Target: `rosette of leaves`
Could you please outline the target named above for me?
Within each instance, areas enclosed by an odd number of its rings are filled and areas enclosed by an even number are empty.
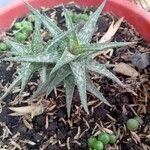
[[[70,32],[70,31],[63,33],[63,32],[56,38],[52,41],[51,41],[46,44],[43,42],[40,31],[41,27],[41,20],[38,15],[35,21],[34,32],[32,33],[32,37],[31,44],[25,45],[21,43],[16,43],[18,42],[12,41],[7,39],[6,41],[10,44],[11,47],[10,52],[14,57],[12,57],[1,59],[5,61],[21,62],[21,68],[18,69],[16,73],[17,75],[17,77],[16,78],[8,88],[4,94],[0,99],[2,100],[3,99],[11,92],[13,88],[19,85],[21,85],[20,95],[23,92],[26,86],[32,75],[36,72],[38,72],[42,83],[46,81],[47,77],[47,76],[50,72],[52,66],[48,65],[51,64],[55,64],[60,57],[60,55],[58,55],[58,50],[57,52],[56,47],[59,48],[56,46],[63,38],[67,37]],[[53,52],[52,50],[47,56],[47,53],[52,47],[53,48]],[[52,22],[51,22],[52,24],[54,23]],[[47,60],[47,62],[44,61]]]
[[[66,95],[66,103],[68,116],[70,116],[71,107],[75,86],[77,87],[82,105],[86,112],[88,113],[87,94],[87,90],[94,95],[103,102],[108,105],[110,105],[103,95],[96,87],[90,78],[90,71],[106,76],[116,82],[124,88],[124,85],[116,76],[107,69],[105,64],[102,64],[92,58],[91,55],[98,52],[106,49],[119,47],[124,46],[132,44],[128,42],[123,42],[91,43],[91,39],[93,34],[95,30],[96,23],[105,5],[106,1],[104,1],[100,6],[93,14],[89,16],[89,20],[85,24],[82,29],[78,30],[74,25],[67,9],[63,5],[63,11],[65,18],[66,26],[68,30],[64,32],[59,28],[55,22],[46,16],[41,14],[38,10],[34,9],[31,5],[27,4],[30,10],[36,17],[53,36],[53,39],[46,43],[42,43],[39,31],[39,26],[35,24],[35,27],[31,46],[27,49],[24,45],[13,42],[10,42],[13,48],[13,54],[18,55],[13,57],[7,58],[4,60],[11,61],[21,62],[22,67],[17,78],[8,89],[8,92],[21,81],[21,91],[23,90],[30,76],[36,71],[40,71],[41,83],[31,98],[33,98],[39,95],[46,93],[46,96],[48,96],[54,88],[63,83],[65,89]],[[8,94],[6,92],[4,95]]]

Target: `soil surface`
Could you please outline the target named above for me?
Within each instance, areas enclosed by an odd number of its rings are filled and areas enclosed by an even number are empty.
[[[14,90],[13,94],[11,94],[5,99],[5,103],[0,104],[0,149],[4,148],[10,150],[10,149],[17,150],[64,150],[68,149],[75,150],[88,150],[87,139],[92,135],[96,135],[103,131],[116,134],[118,139],[115,145],[107,145],[106,150],[150,150],[150,66],[140,69],[137,63],[133,60],[133,55],[135,58],[137,53],[139,57],[140,55],[149,53],[150,45],[140,37],[134,29],[124,21],[111,41],[136,41],[137,43],[131,46],[115,49],[110,53],[98,55],[96,59],[103,63],[116,64],[122,62],[131,66],[140,74],[136,77],[130,77],[120,74],[115,73],[111,67],[110,70],[119,77],[120,80],[136,92],[137,96],[134,95],[122,89],[118,85],[107,78],[91,73],[94,82],[112,106],[112,107],[107,106],[99,101],[99,100],[88,93],[88,98],[90,115],[86,114],[80,104],[79,96],[77,90],[75,90],[74,94],[72,110],[70,119],[67,118],[64,89],[63,87],[59,87],[53,92],[51,94],[47,100],[44,96],[37,99],[44,107],[44,111],[38,115],[34,115],[31,119],[31,115],[15,116],[8,115],[13,112],[8,108],[14,106],[26,106],[33,105],[36,103],[28,101],[28,97],[36,87],[38,82],[38,75],[33,76],[27,87],[22,99],[18,99],[17,90],[19,87]],[[2,93],[4,92],[15,76],[16,65],[2,62],[0,64],[0,86]],[[117,19],[109,14],[103,14],[98,20],[96,32],[93,36],[92,42],[97,42],[104,34],[108,29],[112,21]],[[50,10],[46,10],[46,14],[57,21],[59,26],[63,29],[65,29],[64,17],[62,15],[62,8],[60,7]],[[138,115],[145,121],[137,131],[133,132],[128,131],[125,125],[129,118],[133,118]],[[95,9],[93,8],[82,8],[75,6],[69,6],[70,9],[78,13],[82,13],[84,12],[88,14]],[[46,42],[51,37],[47,34],[43,34]]]

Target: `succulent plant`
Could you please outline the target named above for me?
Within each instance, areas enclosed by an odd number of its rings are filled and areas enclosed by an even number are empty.
[[[15,29],[19,29],[17,30],[22,29],[22,23],[20,22],[16,22],[14,25]]]
[[[88,145],[90,148],[94,148],[94,145],[96,141],[97,143],[97,138],[93,136],[91,137],[87,140],[88,144]]]
[[[113,134],[110,134],[109,136],[110,140],[109,143],[111,144],[115,144],[117,140],[117,136]]]
[[[0,51],[6,51],[7,49],[7,44],[3,42],[0,42]]]
[[[109,144],[115,144],[117,140],[117,138],[115,134],[110,134],[106,132],[101,132],[97,137],[93,136],[89,137],[87,141],[89,148],[93,149],[94,150],[103,150],[104,148],[105,147]]]
[[[140,122],[139,124],[138,120],[134,119],[129,119],[127,122],[127,128],[131,131],[135,131],[139,128]]]
[[[96,150],[103,150],[104,148],[104,144],[100,141],[96,141],[93,146],[93,149]]]
[[[0,42],[0,53],[2,51],[6,51],[10,49],[11,47],[8,43],[4,42]]]
[[[89,15],[85,13],[80,13],[78,14],[74,12],[70,11],[69,14],[71,18],[73,23],[76,23],[80,21],[87,21],[89,19]]]
[[[96,87],[90,78],[90,71],[106,76],[116,82],[124,88],[124,85],[116,76],[107,69],[105,64],[102,64],[92,58],[91,55],[96,53],[96,52],[111,48],[114,48],[124,46],[131,44],[130,42],[118,42],[96,43],[91,43],[91,39],[93,34],[95,30],[96,23],[103,8],[105,6],[106,0],[105,0],[95,12],[89,16],[89,20],[85,24],[82,29],[78,31],[77,27],[72,22],[71,18],[67,9],[63,6],[64,15],[65,17],[66,25],[68,29],[67,31],[63,31],[59,28],[55,22],[46,16],[41,14],[38,10],[34,9],[31,5],[26,3],[28,7],[32,13],[35,17],[35,25],[33,33],[31,45],[25,45],[17,43],[12,41],[8,41],[12,47],[12,54],[16,55],[2,60],[8,61],[21,62],[21,68],[18,72],[18,77],[15,79],[1,99],[3,99],[12,89],[15,85],[21,84],[21,92],[23,91],[26,85],[32,74],[38,71],[41,78],[41,82],[35,92],[31,98],[33,98],[41,94],[47,93],[46,94],[47,97],[54,88],[63,83],[65,88],[66,96],[66,103],[68,116],[70,116],[71,105],[75,86],[77,87],[82,105],[87,113],[88,113],[87,95],[86,91],[90,92],[103,102],[106,104],[110,105],[103,95]],[[45,44],[41,37],[40,32],[41,22],[50,33],[54,37]]]
[[[107,144],[110,142],[110,135],[108,133],[104,132],[100,133],[98,136],[98,140],[102,142],[102,143],[106,145]]]
[[[17,42],[24,43],[27,38],[28,35],[25,33],[17,32],[15,35],[15,37],[17,41]]]

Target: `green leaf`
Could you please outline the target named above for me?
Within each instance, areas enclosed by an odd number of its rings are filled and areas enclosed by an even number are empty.
[[[35,17],[35,27],[34,31],[32,35],[32,39],[31,48],[32,52],[36,54],[39,52],[42,52],[43,50],[43,46],[42,41],[43,43],[40,31],[41,25],[41,20],[38,19],[40,18]]]
[[[56,74],[55,72],[54,74],[53,74],[49,77],[46,78],[45,82],[41,82],[38,87],[36,91],[35,91],[31,97],[31,99],[33,99],[45,93],[46,93],[47,90],[52,80],[55,78]]]
[[[72,54],[66,49],[68,48],[66,48],[63,54],[54,67],[51,72],[51,75],[53,73],[66,64],[67,64],[72,61],[76,59],[78,56]]]
[[[71,66],[72,71],[77,85],[79,94],[81,101],[82,104],[86,112],[89,113],[88,108],[87,100],[86,87],[86,76],[85,65],[85,61],[83,60],[81,61],[76,61],[72,62],[70,66]]]
[[[3,95],[0,99],[1,100],[2,100],[10,93],[13,88],[21,83],[22,75],[21,73],[11,84],[7,89]]]
[[[68,75],[66,74],[70,74],[67,72],[70,72],[68,66],[65,66],[61,68],[58,70],[59,71],[52,74],[48,77],[47,78],[45,81],[46,82],[43,82],[39,85],[37,90],[34,92],[31,98],[34,98],[40,95],[45,93],[46,92],[47,92],[47,96],[49,95],[48,93],[50,93],[53,89],[54,87],[58,85],[62,80],[63,82],[63,79]]]
[[[21,56],[25,55],[29,53],[29,51],[26,46],[20,43],[15,42],[13,41],[7,40],[8,44],[11,45],[11,50],[13,53],[13,54],[17,55],[21,55]]]
[[[2,59],[2,60],[7,61],[21,62],[25,62],[40,63],[50,63],[52,64],[57,62],[57,61],[60,57],[58,55],[57,51],[54,51],[50,53],[42,53],[35,55],[22,56],[12,57]]]
[[[126,46],[133,44],[135,42],[107,42],[105,43],[97,43],[85,44],[81,44],[81,46],[80,46],[83,52],[83,56],[88,56],[97,52],[105,50],[111,48],[115,48],[119,47]]]
[[[66,96],[66,105],[68,117],[70,117],[71,107],[73,97],[75,86],[74,77],[71,75],[70,75],[64,79],[64,84]]]
[[[63,12],[65,17],[66,25],[68,29],[73,29],[74,27],[72,20],[69,13],[67,9],[63,6]]]
[[[29,62],[27,65],[26,63],[22,69],[21,68],[22,72],[21,70],[22,77],[21,82],[21,89],[20,94],[23,92],[27,84],[27,83],[29,80],[31,76],[31,75],[34,71],[33,72],[33,67]]]
[[[93,82],[90,78],[91,77],[87,77],[86,83],[87,85],[87,91],[88,91],[94,95],[103,102],[108,105],[111,106],[108,101],[107,101],[103,95],[96,87]]]
[[[111,79],[120,85],[120,86],[125,87],[125,86],[113,73],[108,70],[104,64],[100,64],[100,63],[94,60],[90,59],[91,60],[87,61],[86,66],[88,70],[95,72],[99,74],[101,74]]]
[[[39,11],[35,9],[26,1],[24,1],[24,2],[32,13],[41,20],[44,25],[54,37],[55,37],[62,33],[61,29],[59,28],[55,22],[46,16],[45,16],[41,14],[40,13]]]
[[[65,18],[66,24],[68,29],[73,29],[74,27],[72,20],[69,13],[67,9],[66,10],[64,6],[63,9],[63,10]],[[78,46],[79,45],[77,36],[75,31],[74,29],[70,36],[70,40],[69,38],[70,42],[70,46],[72,46],[74,47],[71,47],[71,49],[75,47],[74,46]]]
[[[65,32],[61,32],[63,33],[61,34],[55,38],[46,45],[44,49],[45,49],[46,52],[53,50],[53,47],[57,46],[56,47],[56,48],[60,46],[60,45],[63,46],[60,44],[67,42],[64,40],[68,37],[69,33],[70,35],[72,31],[73,32],[74,29],[71,29]]]
[[[79,33],[79,38],[82,43],[86,43],[90,42],[90,41],[95,30],[96,23],[99,17],[99,16],[101,13],[105,5],[106,1],[107,0],[104,0],[104,1],[99,7],[93,14],[89,16],[89,19]]]
[[[48,88],[47,87],[46,97],[50,94],[53,89],[67,77],[71,72],[70,67],[67,65],[64,66],[58,70],[56,75],[53,79],[52,81],[51,79],[51,81]]]

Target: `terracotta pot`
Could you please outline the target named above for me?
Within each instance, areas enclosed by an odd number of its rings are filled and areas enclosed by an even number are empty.
[[[143,38],[150,42],[150,13],[149,13],[128,1],[124,0],[107,0],[107,3],[104,11],[108,11],[119,17],[124,17],[130,24],[134,26],[134,27],[140,34]],[[15,19],[20,17],[26,14],[28,11],[26,7],[21,0],[16,0],[14,3],[9,6],[7,6],[4,8],[0,10],[0,30],[2,31],[7,29],[10,28],[12,23]],[[62,3],[67,3],[71,1],[69,0],[28,0],[33,6],[37,8],[42,7],[52,7],[58,5]],[[74,2],[80,5],[85,6],[99,6],[102,1],[104,0],[74,0]]]

